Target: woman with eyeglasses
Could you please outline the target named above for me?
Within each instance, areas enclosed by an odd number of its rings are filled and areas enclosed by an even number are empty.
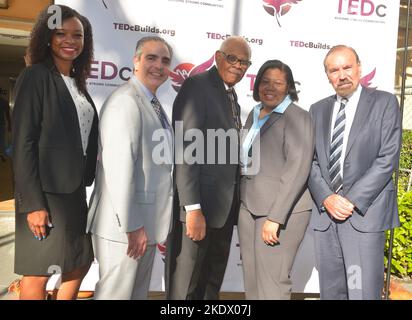
[[[240,189],[241,205],[239,214],[238,229],[243,267],[246,299],[290,299],[292,283],[289,276],[297,250],[303,238],[310,216],[312,202],[307,186],[307,182],[312,162],[314,147],[313,127],[310,115],[294,103],[298,98],[291,69],[280,60],[269,60],[262,65],[258,72],[254,86],[253,97],[259,104],[255,106],[248,116],[245,126],[247,130],[242,140],[241,153],[241,163],[242,173]]]

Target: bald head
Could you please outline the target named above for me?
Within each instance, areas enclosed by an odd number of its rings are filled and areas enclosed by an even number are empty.
[[[239,36],[230,36],[223,41],[220,47],[220,50],[224,52],[229,51],[232,47],[242,48],[246,53],[247,51],[248,59],[249,61],[251,57],[251,49],[249,45],[243,37]]]
[[[216,51],[215,56],[216,64],[219,74],[222,79],[229,87],[233,86],[237,83],[242,79],[250,64],[251,50],[248,44],[243,37],[237,36],[232,36],[223,41],[220,47],[220,50]]]

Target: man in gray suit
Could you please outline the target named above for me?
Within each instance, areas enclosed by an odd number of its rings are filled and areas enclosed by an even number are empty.
[[[181,149],[176,148],[176,177],[177,191],[173,230],[168,239],[166,273],[168,277],[167,288],[167,299],[218,299],[228,259],[233,229],[239,206],[239,195],[238,132],[241,128],[240,117],[240,109],[233,86],[241,80],[250,65],[251,49],[242,37],[228,37],[215,54],[216,66],[208,71],[186,79],[175,100],[173,108],[173,122],[177,134],[180,125],[185,136],[199,130],[204,143],[195,157],[201,157],[200,161],[191,161],[183,156],[192,155],[190,148],[195,141],[185,141]],[[221,144],[222,140],[227,142],[226,133],[232,143]],[[180,157],[183,163],[178,164]]]
[[[144,37],[137,42],[134,60],[134,74],[128,82],[113,92],[104,104],[100,113],[100,123],[99,156],[96,179],[88,219],[88,229],[92,232],[95,255],[99,263],[100,278],[96,286],[95,299],[143,299],[147,298],[156,247],[156,243],[165,241],[168,233],[172,211],[173,193],[172,171],[173,167],[173,133],[171,125],[156,96],[156,91],[168,78],[172,54],[172,49],[161,37]]]
[[[310,225],[314,230],[316,258],[319,275],[321,299],[381,299],[383,286],[385,230],[399,226],[396,195],[391,175],[398,164],[401,141],[401,128],[399,107],[395,95],[385,92],[360,86],[361,66],[359,58],[354,49],[343,45],[332,47],[324,59],[325,72],[336,94],[313,104],[310,110],[315,126],[315,155],[309,181],[309,188],[315,201]]]

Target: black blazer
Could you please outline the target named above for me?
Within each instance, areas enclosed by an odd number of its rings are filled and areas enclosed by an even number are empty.
[[[179,139],[179,126],[176,127],[176,121],[183,121],[183,133],[192,128],[202,130],[204,139],[204,164],[180,164],[180,160],[183,159],[183,151],[176,143],[176,180],[180,209],[179,219],[184,222],[186,214],[184,210],[184,205],[200,204],[208,226],[214,228],[221,228],[225,223],[230,213],[235,193],[238,189],[236,185],[238,178],[238,158],[230,165],[230,144],[226,141],[226,148],[218,150],[216,146],[214,161],[217,163],[219,152],[225,152],[227,164],[207,164],[208,154],[207,146],[212,144],[207,137],[207,129],[222,129],[226,131],[230,129],[235,130],[235,125],[228,96],[227,96],[224,84],[218,73],[217,69],[214,67],[208,71],[185,80],[174,102],[172,120],[176,135],[176,139]],[[193,141],[186,141],[182,144],[185,150]],[[238,139],[234,146],[238,149]],[[232,153],[237,154],[238,150],[232,150]],[[237,106],[239,111],[241,107]],[[217,138],[215,141],[217,146]]]
[[[12,115],[13,139],[13,162],[15,185],[16,208],[19,212],[26,213],[45,208],[46,206],[43,192],[58,193],[72,193],[82,184],[91,185],[94,179],[97,155],[98,115],[92,99],[86,94],[87,99],[93,107],[95,114],[89,138],[86,158],[83,153],[78,118],[75,105],[63,79],[52,61],[49,60],[43,63],[36,64],[27,68],[19,75],[16,85],[16,93],[15,103]]]

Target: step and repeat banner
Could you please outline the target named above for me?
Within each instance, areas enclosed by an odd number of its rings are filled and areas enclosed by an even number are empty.
[[[308,110],[311,104],[324,97],[334,93],[324,73],[323,60],[328,49],[337,44],[346,44],[356,49],[361,59],[364,85],[393,92],[395,71],[399,7],[399,0],[138,0],[59,0],[54,3],[68,5],[88,17],[93,27],[95,58],[87,86],[98,108],[112,91],[129,79],[132,74],[134,50],[137,40],[143,36],[158,35],[168,41],[174,49],[170,78],[159,88],[158,97],[170,117],[173,101],[183,82],[188,76],[207,70],[214,64],[214,54],[224,39],[231,35],[242,35],[252,47],[252,64],[242,81],[235,86],[244,119],[255,104],[252,95],[253,85],[259,67],[268,59],[278,59],[288,64],[292,69],[299,94],[299,106]],[[318,292],[317,272],[314,266],[314,253],[312,233],[308,230],[300,248],[293,270],[294,292]],[[242,266],[236,231],[234,233],[231,252],[222,291],[243,291]],[[150,289],[154,291],[164,290],[163,275],[165,247],[159,244]],[[98,277],[97,264],[94,264],[82,286],[82,290],[92,290]]]

